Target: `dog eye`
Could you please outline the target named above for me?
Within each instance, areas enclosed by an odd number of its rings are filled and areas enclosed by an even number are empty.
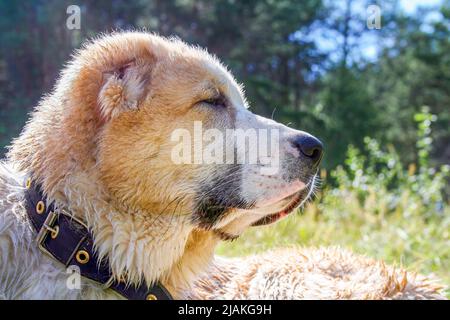
[[[213,107],[220,108],[225,108],[226,106],[225,101],[224,99],[220,97],[221,98],[213,98],[207,99],[200,101],[200,103],[204,103],[209,105]]]

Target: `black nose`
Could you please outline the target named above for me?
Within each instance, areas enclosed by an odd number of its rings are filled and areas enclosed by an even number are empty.
[[[293,144],[295,148],[299,150],[304,156],[312,160],[316,167],[320,162],[322,158],[323,154],[323,145],[321,141],[314,137],[310,135],[300,135],[293,139]]]

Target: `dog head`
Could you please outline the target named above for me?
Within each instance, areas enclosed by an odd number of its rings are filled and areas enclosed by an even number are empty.
[[[222,235],[237,236],[250,224],[260,224],[273,221],[296,208],[306,199],[314,185],[314,179],[322,154],[322,145],[317,139],[306,133],[289,128],[273,121],[253,114],[249,109],[242,90],[233,77],[219,61],[203,50],[191,47],[177,40],[158,43],[159,49],[149,44],[141,55],[134,52],[124,64],[118,64],[103,82],[98,99],[102,116],[106,120],[98,144],[98,161],[102,182],[118,201],[147,212],[168,212],[174,215],[190,215],[192,223],[197,227],[219,231]]]
[[[132,273],[131,268],[138,273],[146,268],[149,248],[135,243],[144,238],[149,245],[159,241],[175,252],[159,259],[165,262],[146,279],[151,282],[181,259],[193,232],[206,232],[226,239],[237,237],[249,226],[272,222],[297,208],[311,193],[322,154],[322,146],[319,140],[308,134],[256,115],[250,111],[241,86],[218,60],[203,50],[174,39],[170,40],[146,33],[121,33],[96,40],[81,49],[63,73],[53,94],[42,100],[22,135],[14,144],[9,156],[22,169],[33,173],[47,192],[74,211],[80,211],[97,235],[96,241],[100,251],[113,256],[122,254],[127,257],[110,259],[117,264],[113,271]],[[136,260],[130,259],[131,242]]]

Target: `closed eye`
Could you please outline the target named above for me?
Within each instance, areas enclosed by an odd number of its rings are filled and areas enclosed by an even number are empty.
[[[223,97],[219,97],[217,98],[211,98],[200,101],[199,103],[203,103],[216,108],[224,108],[226,107],[226,103],[224,98]]]

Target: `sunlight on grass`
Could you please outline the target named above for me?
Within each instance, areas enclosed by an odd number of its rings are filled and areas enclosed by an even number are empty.
[[[294,214],[280,222],[270,226],[254,228],[248,231],[239,239],[230,243],[223,243],[218,249],[218,254],[229,256],[238,256],[251,254],[264,251],[271,248],[295,245],[309,246],[334,245],[342,246],[364,255],[381,259],[393,264],[404,266],[409,270],[427,274],[433,273],[447,285],[450,284],[450,211],[448,206],[441,217],[427,218],[420,214],[420,210],[405,210],[403,206],[388,215],[376,211],[384,206],[381,200],[371,211],[360,207],[355,199],[350,196],[334,206],[325,206],[314,204],[309,205],[301,214]],[[450,298],[450,290],[446,293]]]
[[[418,163],[404,168],[396,151],[388,146],[386,151],[381,149],[377,141],[369,138],[365,138],[367,156],[354,147],[349,147],[345,166],[339,166],[329,174],[331,182],[327,182],[326,172],[321,172],[325,187],[316,200],[305,208],[302,213],[294,214],[280,222],[273,225],[251,229],[235,242],[222,244],[218,249],[218,254],[229,256],[240,256],[264,251],[270,248],[294,245],[309,246],[342,246],[364,255],[384,260],[389,263],[405,267],[409,270],[426,274],[435,274],[445,285],[450,286],[450,207],[446,195],[448,195],[449,165],[435,168],[429,164],[428,154],[431,146],[430,125],[435,118],[425,107],[422,113],[417,114],[415,119],[418,124],[417,155]],[[447,287],[447,295],[450,299],[450,291]]]

